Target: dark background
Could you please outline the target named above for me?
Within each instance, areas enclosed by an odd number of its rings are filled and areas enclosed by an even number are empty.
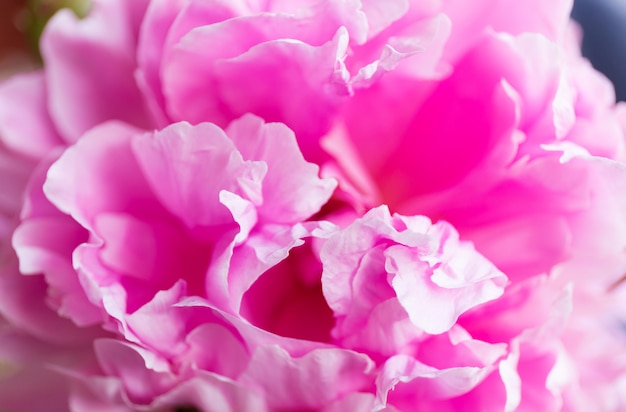
[[[588,57],[596,68],[606,74],[614,83],[618,100],[626,101],[626,0],[576,0],[574,6],[572,17],[580,23],[584,30],[583,45],[583,54]]]
[[[26,50],[28,44],[25,38],[21,34],[18,28],[20,16],[20,11],[24,6],[26,0],[0,0],[0,60],[15,52]]]

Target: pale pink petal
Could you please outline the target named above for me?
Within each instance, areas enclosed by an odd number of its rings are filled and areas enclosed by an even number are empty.
[[[375,399],[374,395],[370,393],[356,392],[349,394],[327,406],[321,411],[326,412],[341,412],[350,410],[355,411],[364,410],[373,410],[373,406]],[[394,409],[388,408],[388,412],[393,412]]]
[[[0,243],[2,248],[8,247],[13,231],[18,222],[18,218],[22,207],[22,202],[30,175],[36,167],[36,164],[31,160],[11,152],[2,145],[0,145]]]
[[[152,189],[169,212],[178,217],[191,229],[197,226],[218,226],[232,222],[229,211],[216,201],[223,190],[241,194],[256,203],[262,203],[261,182],[266,172],[265,164],[245,162],[231,141],[223,131],[213,124],[204,123],[194,127],[183,122],[166,128],[152,136],[147,135],[133,139],[133,152]]]
[[[344,338],[356,333],[361,333],[376,307],[391,299],[397,299],[414,325],[425,332],[436,334],[449,330],[461,314],[478,305],[496,299],[502,294],[507,278],[469,244],[459,241],[458,236],[452,227],[442,222],[433,225],[428,219],[422,216],[407,217],[399,215],[390,215],[386,207],[382,206],[368,212],[365,216],[329,239],[324,246],[321,256],[324,267],[322,282],[324,293],[337,318],[337,324],[334,334],[337,338]],[[387,319],[391,323],[403,321],[404,317],[399,311],[397,320]],[[377,326],[370,322],[368,326]]]
[[[89,302],[72,265],[72,253],[77,246],[88,239],[88,233],[68,216],[57,210],[46,198],[42,190],[48,168],[57,156],[53,154],[41,162],[31,177],[21,213],[22,222],[13,233],[12,243],[18,257],[20,272],[25,275],[43,275],[49,287],[47,301],[51,308],[56,309],[59,315],[72,319],[77,325],[84,326],[93,325],[102,322],[103,312]]]
[[[429,272],[413,253],[400,246],[393,246],[387,249],[385,253],[387,260],[385,268],[388,273],[393,275],[391,282],[400,303],[406,310],[412,322],[426,332],[434,334],[443,332],[451,327],[462,313],[475,306],[495,299],[501,296],[508,280],[486,258],[476,253],[473,247],[467,244],[454,245],[454,240],[444,240],[445,246],[453,249],[447,261],[437,262],[432,270],[430,278],[414,275],[424,271]]]
[[[91,377],[88,379],[82,379],[80,384],[74,386],[69,397],[70,408],[70,412],[77,412],[87,410],[97,412],[134,412],[134,408],[125,401],[123,391],[122,384],[119,379],[112,377]]]
[[[168,117],[165,111],[165,102],[161,86],[161,67],[164,47],[169,30],[187,1],[183,0],[153,0],[149,2],[140,29],[137,42],[137,68],[135,76],[138,87],[146,98],[147,107],[154,121],[158,126],[163,127],[168,121]]]
[[[300,40],[281,40],[297,32],[293,27],[297,19],[281,17],[260,16],[253,19],[236,19],[195,29],[185,36],[173,50],[172,55],[164,69],[164,87],[172,116],[194,122],[211,121],[223,126],[248,111],[263,117],[267,121],[279,121],[287,124],[299,136],[303,152],[308,156],[319,156],[316,139],[329,128],[332,111],[342,96],[347,95],[346,83],[348,75],[342,63],[348,41],[345,29],[340,29],[334,37],[330,36],[320,44],[308,44]],[[201,44],[207,43],[223,45],[209,49],[197,48]],[[266,78],[265,82],[256,82],[257,78]]]
[[[374,37],[394,22],[406,14],[409,9],[409,0],[395,0],[387,2],[383,4],[374,0],[360,0],[361,8],[367,17],[369,31],[368,33],[369,37]]]
[[[483,380],[490,371],[479,367],[460,367],[440,370],[422,363],[410,357],[403,355],[397,355],[386,362],[377,380],[377,406],[375,410],[382,410],[388,401],[402,410],[420,401],[423,397],[428,399],[449,398],[461,395],[471,390]]]
[[[515,35],[527,32],[534,32],[539,33],[553,41],[558,41],[564,37],[572,5],[572,0],[557,0],[548,3],[537,0],[520,3],[513,0],[480,0],[473,3],[471,7],[461,0],[452,0],[444,3],[443,10],[451,19],[453,23],[453,30],[446,54],[452,58],[457,57],[466,51],[486,29],[492,27],[496,30]]]
[[[48,110],[58,130],[67,142],[74,142],[87,130],[107,120],[122,120],[138,126],[148,125],[143,101],[134,79],[135,61],[135,47],[139,20],[148,2],[144,0],[129,3],[117,1],[94,1],[87,17],[81,20],[68,9],[58,12],[47,26],[42,39],[42,53],[46,64],[45,75],[48,94]]]
[[[307,163],[302,156],[294,133],[282,124],[276,123],[265,124],[262,119],[248,115],[231,123],[225,131],[246,160],[265,161],[269,167],[263,182],[263,204],[258,208],[260,216],[266,220],[278,223],[286,223],[295,222],[306,219],[317,212],[329,199],[336,185],[334,181],[327,179],[322,180],[318,178],[319,168],[315,164]]]
[[[299,358],[293,358],[283,349],[278,346],[264,346],[258,348],[253,354],[248,368],[238,380],[247,386],[264,392],[269,405],[275,409],[310,409],[319,408],[349,393],[366,388],[371,384],[371,374],[373,363],[364,355],[341,349],[321,349],[315,350]],[[268,364],[273,366],[268,370]]]
[[[164,407],[175,408],[196,408],[203,411],[222,411],[227,412],[250,411],[257,411],[262,412],[270,410],[261,395],[249,388],[215,374],[201,373],[196,377],[183,383],[157,399],[153,404],[155,411],[160,410]]]
[[[53,148],[60,146],[63,142],[58,134],[47,110],[45,71],[36,71],[31,73],[18,75],[2,83],[0,87],[0,136],[6,147],[22,155],[37,159],[45,157]]]
[[[204,323],[199,326],[190,333],[186,338],[189,348],[184,357],[184,361],[191,363],[198,369],[214,372],[222,376],[233,379],[237,377],[246,369],[249,359],[249,355],[247,349],[234,331],[227,327],[216,323]]]
[[[79,345],[101,334],[98,330],[91,328],[80,328],[68,319],[59,316],[56,311],[47,304],[48,298],[48,286],[42,276],[23,276],[18,270],[16,258],[10,256],[0,272],[0,312],[2,316],[25,331],[42,340],[60,345],[73,346]]]
[[[175,384],[176,380],[169,369],[167,361],[156,356],[150,352],[130,344],[115,340],[100,339],[94,342],[94,349],[100,365],[105,375],[118,377],[122,382],[129,400],[138,403],[147,403],[157,395],[169,389]]]
[[[75,145],[66,150],[58,161],[50,167],[44,188],[44,192],[51,202],[62,211],[71,215],[78,223],[87,228],[92,228],[97,214],[103,211],[136,213],[140,215],[149,212],[157,214],[162,213],[162,206],[158,205],[144,178],[134,157],[129,144],[131,138],[138,130],[122,123],[105,123],[89,132]],[[115,158],[115,163],[109,160]]]

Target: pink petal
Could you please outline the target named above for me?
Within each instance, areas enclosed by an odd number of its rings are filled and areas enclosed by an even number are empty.
[[[161,206],[157,204],[142,174],[131,150],[130,143],[131,137],[137,133],[136,129],[122,123],[105,123],[89,132],[75,145],[66,150],[58,161],[50,167],[44,188],[44,192],[51,202],[62,211],[69,214],[85,228],[94,228],[94,218],[101,212],[122,212],[142,214],[148,213],[163,214]],[[115,158],[115,163],[109,160]]]
[[[340,349],[321,349],[315,350],[299,358],[293,358],[283,349],[278,346],[264,346],[258,348],[253,354],[248,368],[238,380],[247,386],[263,391],[270,406],[276,409],[308,409],[319,408],[338,399],[344,395],[366,387],[371,384],[369,377],[373,364],[366,356],[358,353]]]
[[[211,410],[228,412],[249,411],[255,411],[264,412],[269,410],[263,398],[255,391],[245,386],[217,375],[206,373],[201,373],[196,377],[183,383],[157,399],[153,404],[155,408],[174,408],[193,407],[205,411]]]
[[[296,222],[306,219],[315,213],[327,202],[331,195],[336,183],[329,179],[318,179],[319,167],[304,160],[293,132],[282,124],[276,123],[265,124],[262,119],[253,116],[247,115],[231,123],[225,131],[246,160],[265,161],[269,167],[263,182],[263,204],[259,208],[260,215],[269,221],[280,223]]]
[[[198,226],[215,226],[232,222],[228,211],[217,202],[221,190],[244,194],[249,198],[260,203],[261,195],[261,181],[266,171],[265,165],[256,163],[245,162],[225,133],[215,125],[206,123],[194,126],[184,123],[179,123],[168,127],[152,136],[137,137],[133,142],[133,151],[151,187],[161,202],[173,215],[179,217],[189,229]]]
[[[74,142],[87,130],[105,121],[115,119],[125,121],[138,126],[148,125],[143,102],[134,79],[135,61],[135,47],[139,18],[145,9],[146,0],[129,3],[117,1],[110,2],[97,1],[92,4],[88,17],[80,21],[70,10],[61,10],[49,23],[42,38],[42,52],[46,65],[45,73],[48,90],[48,109],[59,131],[68,142]]]
[[[100,364],[106,375],[119,377],[123,384],[127,395],[132,402],[143,403],[148,403],[158,394],[167,390],[174,385],[175,379],[171,374],[165,361],[142,349],[121,341],[101,339],[94,342],[94,348]]]
[[[37,71],[31,73],[18,75],[0,85],[0,134],[5,145],[9,148],[22,155],[38,159],[44,157],[54,148],[62,144],[62,141],[58,134],[47,110],[45,71]]]

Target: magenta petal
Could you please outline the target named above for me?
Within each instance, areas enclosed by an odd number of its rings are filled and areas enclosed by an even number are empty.
[[[410,348],[416,342],[424,339],[425,333],[414,326],[406,312],[397,299],[388,299],[374,308],[364,324],[360,328],[348,332],[350,326],[347,322],[339,325],[343,328],[336,327],[332,333],[339,338],[342,346],[365,351],[377,359],[385,359]]]
[[[330,331],[334,322],[333,315],[324,298],[320,281],[321,265],[316,253],[310,245],[319,239],[313,238],[303,245],[297,246],[299,242],[285,243],[277,257],[276,247],[271,244],[277,240],[269,237],[269,233],[259,240],[265,245],[256,249],[265,255],[262,261],[263,274],[254,278],[242,274],[243,270],[236,271],[238,266],[231,266],[231,283],[237,285],[242,283],[241,278],[245,281],[246,290],[241,302],[240,315],[256,326],[270,332],[287,337],[325,342],[330,341]],[[242,257],[239,249],[233,262],[240,262]],[[252,260],[253,250],[246,250],[245,257]],[[279,264],[272,262],[280,258]]]
[[[318,47],[292,40],[277,40],[253,46],[247,51],[236,57],[215,62],[215,79],[218,85],[216,92],[226,106],[237,116],[251,111],[268,121],[281,122],[292,128],[300,140],[301,147],[307,158],[311,158],[311,147],[317,144],[317,139],[329,130],[333,112],[340,102],[349,92],[346,84],[348,75],[342,61],[348,42],[347,33],[340,28],[333,39]],[[255,82],[254,78],[265,78],[267,82]]]
[[[498,2],[495,12],[492,17],[493,25],[496,30],[505,30],[510,33],[515,34],[530,32],[540,33],[555,42],[559,41],[562,35],[563,27],[567,25],[572,6],[573,0],[557,0],[547,3],[540,0],[533,0],[522,3],[517,2],[513,0],[508,0],[503,2]]]

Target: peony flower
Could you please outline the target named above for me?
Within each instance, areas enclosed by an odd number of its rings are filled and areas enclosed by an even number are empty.
[[[611,85],[580,57],[577,29],[568,23],[571,1],[482,0],[471,6],[459,1],[357,0],[230,2],[206,0],[94,0],[84,19],[64,10],[52,18],[42,37],[43,68],[0,83],[0,409],[23,410],[178,410],[452,411],[457,410],[621,410],[626,403],[619,393],[625,374],[622,288],[626,259],[624,108],[615,104]],[[37,403],[17,389],[30,379],[35,394],[51,392],[51,405]]]

